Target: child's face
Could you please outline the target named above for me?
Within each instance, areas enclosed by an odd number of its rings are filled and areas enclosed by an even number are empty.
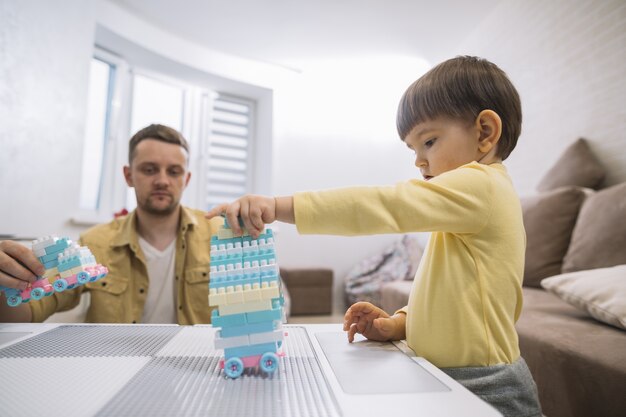
[[[416,125],[403,140],[407,146],[415,152],[415,166],[419,168],[424,179],[428,180],[443,173],[457,168],[473,161],[478,161],[484,154],[479,151],[480,130],[472,124],[449,118],[437,118]]]

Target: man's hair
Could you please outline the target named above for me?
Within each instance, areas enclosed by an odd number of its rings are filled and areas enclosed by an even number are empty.
[[[497,148],[497,155],[505,160],[515,147],[521,131],[522,114],[519,94],[503,70],[494,64],[484,59],[470,56],[461,56],[445,61],[433,68],[408,87],[400,101],[397,114],[397,130],[403,141],[413,128],[420,123],[440,117],[447,117],[470,123],[474,122],[481,111],[491,110],[497,113],[502,121],[502,133]]]
[[[189,148],[188,143],[181,133],[170,127],[158,124],[152,124],[136,132],[129,141],[129,164],[131,164],[134,157],[136,146],[142,141],[146,139],[152,139],[160,141],[179,145],[189,153]]]

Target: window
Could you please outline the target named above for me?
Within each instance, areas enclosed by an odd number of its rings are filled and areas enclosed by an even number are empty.
[[[80,200],[82,213],[73,219],[80,224],[89,224],[111,220],[114,213],[124,208],[130,211],[136,206],[134,190],[127,187],[122,175],[122,167],[127,164],[128,141],[135,132],[152,123],[166,124],[182,132],[188,141],[191,149],[190,168],[193,174],[191,182],[183,197],[183,204],[204,210],[218,203],[231,200],[243,194],[254,191],[253,175],[254,157],[255,101],[213,91],[205,86],[166,74],[162,74],[128,62],[107,52],[97,49],[92,62],[86,135],[83,156],[83,175]]]
[[[183,85],[177,85],[176,81],[166,80],[157,76],[146,75],[140,72],[136,72],[133,77],[132,100],[130,126],[128,138],[141,129],[153,123],[167,125],[181,132],[189,140],[183,128],[183,118],[185,111],[185,98],[187,90]],[[127,188],[125,208],[129,211],[136,207],[136,200],[133,188]]]
[[[208,141],[209,145],[207,154],[208,158],[206,170],[207,180],[207,206],[211,207],[222,202],[232,200],[251,190],[250,175],[252,162],[251,157],[252,151],[251,147],[252,143],[251,137],[253,106],[252,102],[226,96],[218,95],[213,101],[211,127]]]
[[[101,187],[104,147],[105,141],[108,135],[109,118],[110,114],[113,84],[115,69],[114,65],[94,57],[91,63],[91,74],[88,93],[88,104],[86,128],[82,162],[82,179],[80,197],[80,208],[86,210],[97,210],[99,206]]]

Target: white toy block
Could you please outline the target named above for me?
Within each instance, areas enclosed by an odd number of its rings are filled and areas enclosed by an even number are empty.
[[[252,345],[257,344],[261,344],[275,342],[284,340],[284,334],[283,330],[280,325],[275,331],[269,332],[257,333],[249,334],[249,343]]]
[[[44,249],[49,246],[54,245],[58,239],[51,236],[47,236],[32,241],[32,251],[37,250]]]
[[[225,338],[221,337],[221,331],[218,331],[215,340],[215,348],[220,349],[235,347],[239,347],[246,346],[250,345],[249,335],[244,335]]]

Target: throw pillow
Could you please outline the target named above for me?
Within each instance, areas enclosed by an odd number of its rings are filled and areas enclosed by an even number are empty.
[[[400,240],[395,242],[381,253],[364,259],[351,269],[345,279],[345,300],[350,305],[358,301],[367,301],[380,307],[381,301],[381,288],[384,283],[398,280],[413,279],[422,255],[422,249],[415,238],[406,235]]]
[[[626,182],[597,192],[586,200],[581,209],[567,253],[564,259],[562,272],[570,272],[626,264]]]
[[[605,323],[621,328],[626,330],[626,265],[620,265],[609,268],[604,268],[574,272],[560,275],[544,279],[540,284],[547,290],[555,294],[568,303],[586,311],[594,318]]]
[[[527,239],[524,277],[523,286],[540,287],[541,279],[561,273],[563,258],[567,252],[569,244],[578,214],[586,195],[585,189],[577,187],[563,187],[553,191],[522,199],[523,218]]]
[[[568,147],[554,165],[544,176],[539,183],[537,187],[538,191],[547,191],[564,186],[576,186],[597,189],[601,184],[607,172],[592,152],[586,140],[581,138]]]

